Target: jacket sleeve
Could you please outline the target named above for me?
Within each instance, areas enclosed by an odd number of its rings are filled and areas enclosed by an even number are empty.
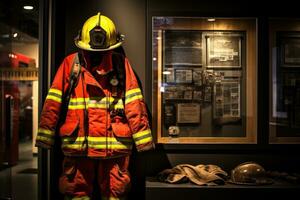
[[[66,75],[68,77],[65,72],[67,67],[66,60],[64,60],[57,71],[54,79],[46,97],[41,114],[40,119],[37,136],[36,139],[36,144],[34,144],[38,147],[46,148],[50,148],[54,145],[55,131],[56,127],[59,120],[59,116],[61,108],[62,98],[64,88],[66,88],[65,79]]]
[[[133,71],[127,58],[125,58],[126,83],[125,100],[125,114],[129,124],[131,130],[133,135],[132,136],[136,146],[139,152],[149,150],[154,148],[154,145],[150,127],[149,122],[147,111],[142,92],[140,88],[136,77]]]

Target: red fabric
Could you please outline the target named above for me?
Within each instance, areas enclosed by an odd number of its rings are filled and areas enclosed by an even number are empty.
[[[81,68],[81,74],[77,84],[71,96],[71,100],[77,100],[73,104],[73,108],[67,111],[65,123],[56,132],[56,126],[59,120],[59,115],[61,108],[61,103],[58,99],[64,94],[69,86],[69,80],[71,68],[73,64],[75,54],[71,54],[64,59],[56,74],[53,82],[49,93],[52,98],[46,99],[41,116],[38,135],[37,140],[37,145],[42,146],[40,147],[53,145],[54,134],[58,134],[62,139],[71,138],[61,147],[66,156],[82,156],[102,158],[107,158],[119,156],[130,155],[132,146],[136,141],[132,139],[134,134],[149,130],[150,131],[146,107],[141,92],[139,92],[139,86],[135,75],[131,67],[127,58],[125,58],[124,67],[125,78],[125,91],[130,93],[129,98],[133,95],[137,95],[138,98],[133,99],[124,105],[124,119],[113,122],[110,113],[109,105],[105,105],[101,107],[93,106],[84,107],[83,105],[97,104],[101,100],[112,98],[112,88],[109,82],[109,77],[104,75],[99,75],[88,66]],[[103,56],[101,65],[94,67],[102,72],[112,70],[112,53],[108,52]],[[137,150],[140,151],[151,149],[153,145],[152,137],[150,132],[150,136],[146,135],[149,139],[143,141],[144,135],[139,136],[140,138],[136,144]],[[88,131],[84,131],[84,109],[87,108],[88,122]],[[89,145],[87,145],[86,136],[90,137]],[[118,93],[117,99],[122,99],[122,95]],[[138,94],[134,94],[135,89]],[[76,105],[81,105],[81,107],[76,107]]]
[[[60,192],[66,196],[75,197],[82,197],[87,196],[92,197],[93,189],[99,189],[101,196],[109,198],[110,197],[121,198],[125,197],[127,193],[130,189],[130,175],[128,171],[129,157],[127,156],[125,157],[99,160],[86,158],[81,158],[65,157],[63,164],[63,173],[60,178],[59,183]],[[95,177],[98,182],[99,188],[93,188],[93,184]]]

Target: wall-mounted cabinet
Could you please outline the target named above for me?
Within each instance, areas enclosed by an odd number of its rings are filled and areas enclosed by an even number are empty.
[[[270,98],[269,133],[269,143],[300,143],[300,20],[272,19],[269,24],[270,24],[269,32],[270,44]]]
[[[256,19],[217,19],[182,17],[152,17],[152,51],[153,97],[152,101],[153,115],[153,132],[157,133],[157,143],[177,143],[181,144],[200,143],[256,143],[256,92],[257,88],[256,71]]]

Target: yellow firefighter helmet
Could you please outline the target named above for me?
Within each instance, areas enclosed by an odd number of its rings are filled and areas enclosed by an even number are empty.
[[[112,20],[105,16],[98,13],[98,14],[91,17],[85,22],[77,37],[75,39],[75,43],[77,47],[84,50],[93,51],[106,51],[117,48],[117,47],[121,46],[125,36],[118,33],[114,24]]]

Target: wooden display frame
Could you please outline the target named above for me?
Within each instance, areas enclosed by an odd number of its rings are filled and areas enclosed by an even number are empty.
[[[170,137],[162,136],[162,122],[163,124],[162,113],[163,109],[162,104],[162,95],[161,91],[164,91],[164,87],[162,78],[163,60],[163,55],[157,52],[162,52],[163,48],[163,33],[161,30],[171,28],[167,26],[159,25],[160,30],[152,30],[156,33],[153,36],[152,40],[156,40],[155,48],[156,52],[152,49],[153,55],[152,54],[153,70],[153,96],[152,100],[153,126],[153,132],[157,133],[156,142],[164,144],[257,144],[257,76],[256,78],[257,70],[257,45],[256,40],[257,36],[256,23],[256,18],[238,19],[216,19],[214,23],[209,22],[204,18],[185,18],[183,17],[176,20],[172,26],[172,29],[177,30],[183,29],[184,30],[194,30],[217,31],[245,31],[246,57],[245,61],[246,73],[245,81],[246,89],[245,96],[246,94],[247,99],[244,116],[246,121],[245,128],[246,131],[245,136],[241,137]],[[190,19],[189,23],[186,23],[186,19]]]
[[[284,51],[283,46],[284,42],[280,41],[279,37],[283,36],[286,38],[295,38],[300,39],[300,19],[270,19],[269,24],[269,64],[270,62],[269,71],[269,111],[269,144],[300,144],[300,127],[295,128],[285,124],[289,124],[293,123],[288,119],[288,113],[277,111],[277,90],[278,84],[276,79],[277,75],[277,71],[278,67],[283,70],[286,75],[289,70],[291,70],[290,74],[293,74],[293,70],[299,70],[299,65],[298,61],[293,63],[284,62]],[[294,111],[295,114],[300,112]],[[282,119],[286,119],[284,123]]]

